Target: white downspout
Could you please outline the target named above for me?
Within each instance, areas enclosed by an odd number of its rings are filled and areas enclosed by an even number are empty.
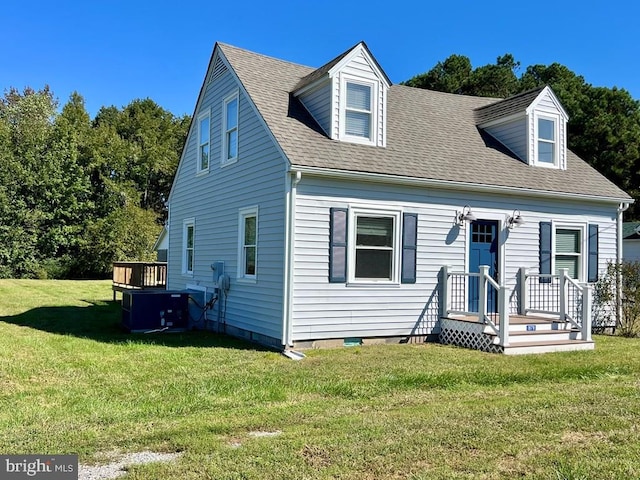
[[[622,202],[617,209],[617,240],[616,263],[619,267],[623,260],[623,214],[629,207],[630,203]],[[622,281],[620,268],[618,269],[616,281],[616,325],[620,325],[622,310]]]
[[[294,245],[296,200],[297,186],[302,177],[302,173],[298,171],[287,172],[286,189],[285,235],[284,294],[282,340],[283,347],[286,349],[292,346],[292,320],[293,296]]]

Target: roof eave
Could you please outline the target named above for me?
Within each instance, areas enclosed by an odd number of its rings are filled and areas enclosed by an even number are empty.
[[[306,174],[349,180],[356,180],[379,183],[392,183],[405,185],[428,186],[452,190],[462,190],[492,193],[510,193],[529,197],[582,200],[589,200],[614,204],[627,203],[634,203],[634,199],[630,197],[607,196],[551,191],[509,186],[480,184],[469,182],[422,178],[378,173],[351,171],[318,167],[312,167],[292,164],[289,170]]]

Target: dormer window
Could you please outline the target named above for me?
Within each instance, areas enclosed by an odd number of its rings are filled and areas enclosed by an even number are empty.
[[[369,145],[377,145],[381,134],[378,124],[378,116],[379,88],[377,83],[343,74],[341,80],[339,138],[344,141]]]
[[[298,98],[327,136],[333,140],[379,147],[386,147],[386,128],[387,95],[391,83],[363,41],[349,50],[303,78],[294,89],[293,95]]]
[[[568,115],[549,86],[531,90],[497,102],[475,109],[476,120],[478,127],[490,134],[511,151],[518,159],[531,166],[567,170],[567,148],[566,144]]]
[[[542,164],[553,166],[557,166],[556,144],[557,146],[556,124],[556,120],[549,117],[543,117],[539,116],[537,120],[537,161]]]
[[[371,140],[371,119],[372,113],[371,96],[371,86],[358,83],[346,82],[346,89],[345,124],[345,135]]]

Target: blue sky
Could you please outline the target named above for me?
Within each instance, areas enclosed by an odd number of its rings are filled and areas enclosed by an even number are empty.
[[[94,116],[101,106],[124,106],[134,99],[148,97],[175,114],[192,113],[214,43],[219,41],[308,66],[320,66],[363,39],[394,84],[428,70],[453,53],[467,55],[475,67],[494,62],[499,55],[511,52],[522,66],[560,62],[594,85],[626,88],[636,100],[640,98],[640,2],[629,0],[621,2],[542,0],[532,2],[460,0],[456,2],[327,0],[321,1],[226,1],[216,0],[187,2],[141,1],[34,1],[26,3],[11,2],[2,6],[0,38],[3,53],[0,62],[0,88],[31,86],[36,89],[48,84],[63,105],[74,90],[84,96],[89,113]]]

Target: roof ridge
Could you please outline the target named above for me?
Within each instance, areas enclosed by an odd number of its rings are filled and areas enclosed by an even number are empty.
[[[284,63],[291,65],[313,69],[315,70],[315,68],[304,64],[283,59],[270,55],[263,54],[258,52],[241,47],[226,43],[217,41],[216,45],[222,48],[230,48],[254,55]]]
[[[355,44],[340,54],[300,79],[293,91],[296,91],[312,83],[317,79],[321,77],[337,64],[362,43],[368,51],[368,48],[364,41],[360,41]]]
[[[481,107],[474,109],[478,110],[496,105],[502,102],[506,102],[515,100],[524,96],[530,95],[535,92],[540,92],[549,85],[543,85],[545,86],[536,87],[519,93],[502,99],[499,99],[494,103]]]
[[[396,88],[401,87],[404,89],[410,89],[416,91],[424,91],[432,93],[439,94],[445,96],[449,96],[457,98],[478,99],[490,101],[491,100],[499,101],[503,100],[496,97],[489,97],[474,95],[453,93],[449,92],[445,92],[437,90],[425,88],[411,86],[398,83],[400,84],[393,84],[391,88]],[[488,104],[481,107],[477,107],[476,109],[482,108],[489,105],[493,105],[497,102],[493,102]]]

